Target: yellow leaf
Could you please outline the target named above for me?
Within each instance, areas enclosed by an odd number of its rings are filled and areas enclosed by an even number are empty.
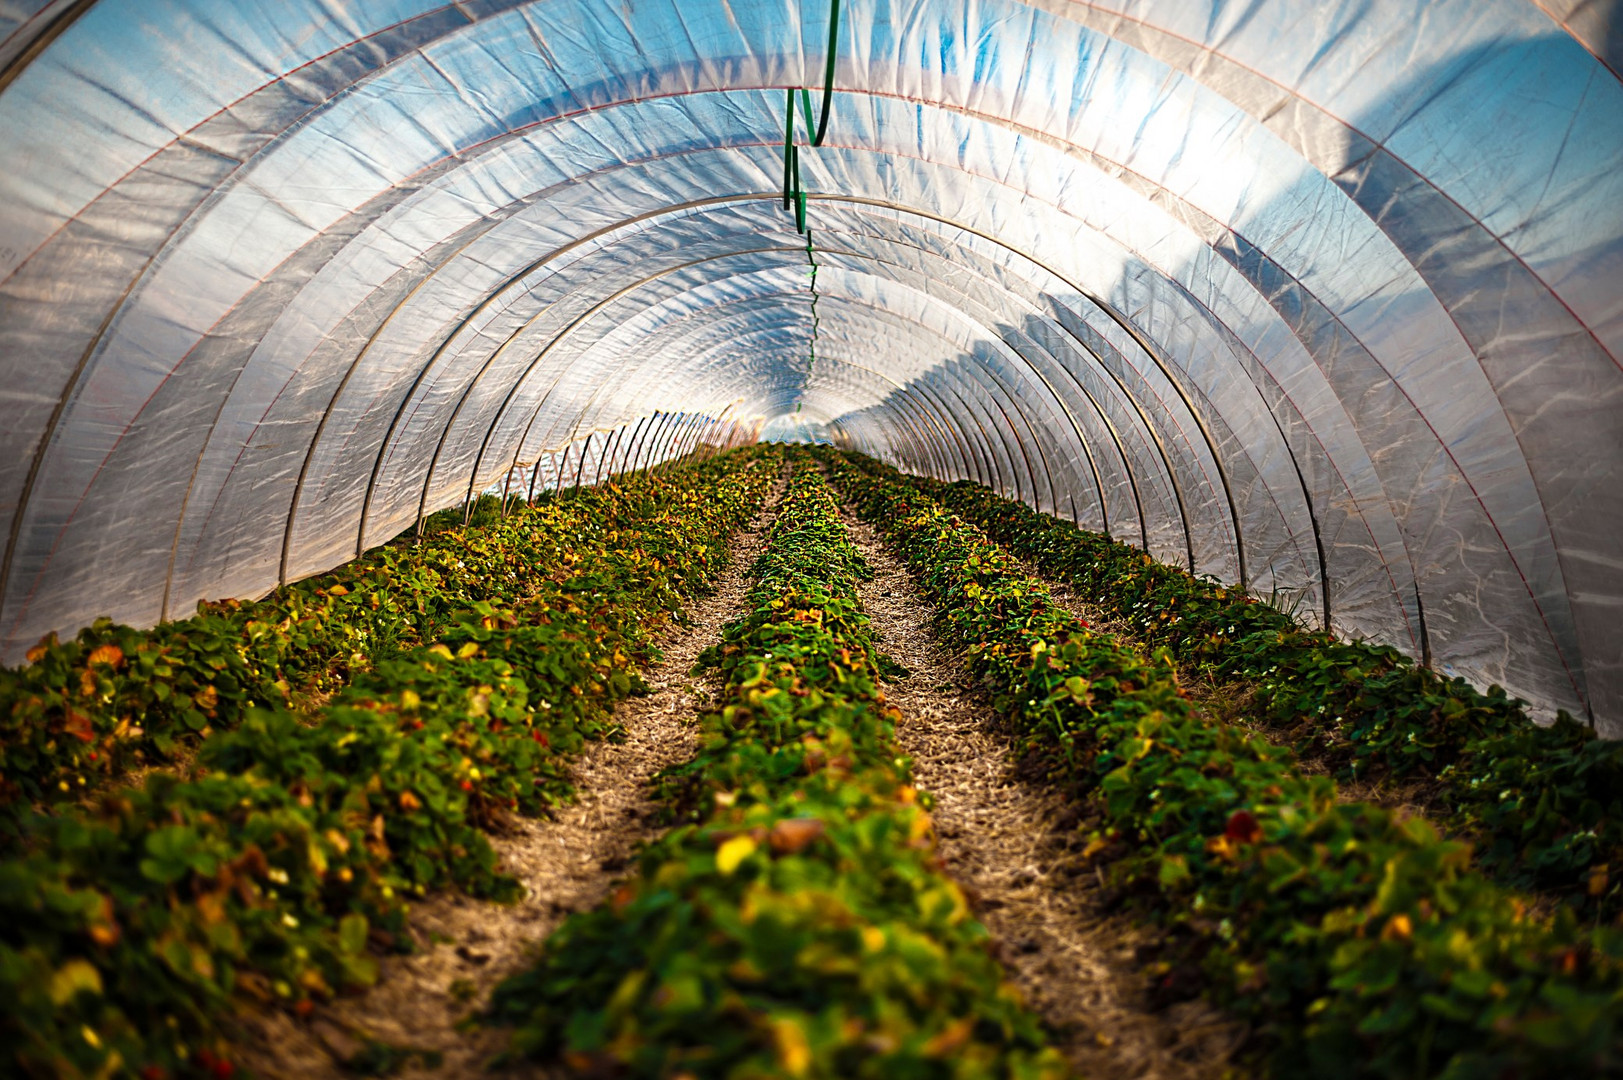
[[[329,596],[343,596],[349,594],[349,590],[343,584],[336,584],[327,590]]]
[[[104,991],[100,972],[89,962],[79,957],[67,961],[53,974],[48,992],[52,1002],[59,1007],[65,1005],[83,990],[99,995]]]
[[[467,658],[476,655],[479,651],[479,645],[474,642],[466,642],[458,651],[457,658]]]
[[[798,1021],[788,1018],[782,1018],[771,1021],[780,1062],[786,1072],[793,1076],[805,1076],[811,1063],[811,1052],[805,1032]]]
[[[921,1050],[926,1056],[935,1057],[945,1056],[968,1042],[975,1023],[974,1018],[964,1017],[953,1023],[927,1041]]]
[[[731,875],[741,863],[756,851],[756,841],[748,835],[738,835],[724,842],[718,849],[716,855],[716,864],[718,871],[724,875]]]
[[[623,1013],[635,1005],[647,979],[647,970],[637,969],[627,974],[621,981],[606,1006],[606,1011],[613,1015]]]
[[[430,647],[429,651],[448,660],[454,658],[448,647],[441,643]]]

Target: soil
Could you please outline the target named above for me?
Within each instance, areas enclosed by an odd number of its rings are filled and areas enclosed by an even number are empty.
[[[362,1053],[391,1060],[403,1077],[470,1077],[485,1074],[488,1060],[505,1047],[507,1032],[466,1023],[501,980],[524,969],[543,940],[570,914],[596,906],[631,866],[636,850],[660,830],[656,808],[649,797],[649,781],[659,771],[696,753],[696,718],[720,687],[689,674],[700,651],[719,639],[721,627],[742,609],[749,568],[762,542],[762,531],[783,490],[781,483],[764,511],[731,541],[731,564],[713,593],[688,606],[689,626],[671,626],[658,642],[664,658],[644,673],[651,693],[622,703],[613,714],[626,733],[624,742],[593,742],[573,764],[577,801],[559,808],[550,819],[516,820],[509,834],[491,837],[506,869],[525,885],[525,899],[508,907],[453,893],[436,894],[413,906],[409,921],[417,950],[412,955],[384,958],[377,984],[362,996],[336,1000],[302,1022],[283,1012],[246,1016],[241,1063],[258,1075],[289,1080],[354,1077],[343,1063]]]
[[[1104,890],[1096,871],[1075,853],[1074,813],[1055,789],[1016,778],[989,699],[967,681],[964,665],[932,631],[932,606],[918,591],[905,565],[880,541],[874,529],[847,515],[847,526],[875,575],[861,590],[864,605],[880,640],[880,650],[911,673],[887,686],[887,698],[903,713],[897,739],[914,761],[918,784],[936,798],[934,815],[946,868],[967,893],[996,941],[1010,977],[1051,1029],[1055,1043],[1082,1076],[1099,1079],[1213,1080],[1234,1074],[1233,1058],[1247,1031],[1199,999],[1157,1009],[1151,999],[1151,982],[1137,958],[1139,947],[1153,948],[1154,935],[1121,917],[1098,913]]]

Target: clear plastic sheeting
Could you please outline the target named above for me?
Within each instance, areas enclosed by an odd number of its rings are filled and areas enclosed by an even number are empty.
[[[10,661],[46,632],[68,633],[101,614],[141,624],[185,614],[199,598],[254,595],[337,564],[485,491],[511,499],[758,437],[833,440],[920,474],[977,481],[1191,569],[1291,603],[1306,621],[1392,644],[1438,667],[1623,733],[1623,112],[1618,3],[1546,4],[1507,0],[1302,5],[1279,0],[905,0],[858,4],[842,20],[828,141],[800,152],[812,246],[781,205],[784,89],[821,83],[825,2],[294,0],[252,7],[213,0],[0,0],[0,401],[1,649]]]

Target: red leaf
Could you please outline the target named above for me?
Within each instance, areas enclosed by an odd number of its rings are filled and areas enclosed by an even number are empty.
[[[1241,809],[1234,812],[1228,819],[1224,835],[1229,839],[1241,844],[1252,844],[1262,839],[1262,831],[1256,818],[1249,811]]]

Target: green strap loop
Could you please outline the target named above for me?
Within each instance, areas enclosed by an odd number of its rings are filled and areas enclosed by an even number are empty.
[[[796,186],[795,175],[795,165],[797,150],[793,143],[793,130],[795,109],[793,88],[786,91],[787,112],[786,129],[784,149],[784,168],[782,209],[790,210],[792,199],[792,192]]]
[[[831,8],[825,66],[825,83],[822,104],[822,110],[817,129],[812,145],[819,146],[823,143],[831,114],[840,12],[840,0],[831,0]],[[810,113],[808,108],[806,121],[810,124]]]
[[[811,335],[809,344],[808,373],[816,366],[819,325],[817,278],[818,268],[811,231],[807,224],[807,198],[801,179],[798,148],[794,143],[795,115],[796,111],[795,88],[787,88],[786,95],[783,194],[783,208],[787,210],[793,207],[797,231],[805,237],[807,258],[810,267]],[[831,5],[821,114],[813,131],[812,123],[813,115],[810,92],[804,87],[799,88],[802,112],[811,147],[822,146],[831,116],[841,0],[831,0]],[[796,413],[800,412],[801,403],[797,402]]]
[[[813,115],[810,91],[803,87],[799,88],[802,112],[811,147],[821,146],[825,138],[831,116],[840,14],[840,0],[831,0],[828,38],[825,63],[825,75],[821,113],[813,130]],[[783,208],[788,211],[793,205],[796,215],[797,231],[806,233],[805,217],[806,201],[801,184],[797,148],[794,144],[794,133],[796,108],[794,87],[786,90],[786,112],[783,191]]]

